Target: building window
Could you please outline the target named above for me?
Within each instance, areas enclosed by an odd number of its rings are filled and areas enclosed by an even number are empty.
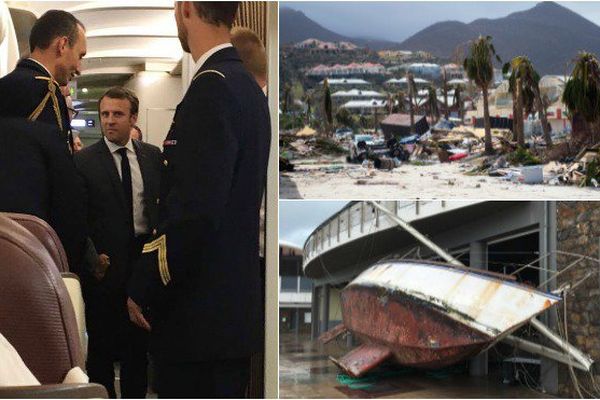
[[[303,276],[301,276],[300,279],[300,292],[311,292],[312,290],[312,280],[309,279]]]
[[[284,292],[297,292],[298,290],[298,277],[296,276],[282,276],[281,279],[281,291]]]

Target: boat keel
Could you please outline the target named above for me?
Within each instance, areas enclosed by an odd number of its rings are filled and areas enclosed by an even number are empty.
[[[364,344],[349,352],[339,360],[332,357],[329,359],[350,376],[357,378],[363,375],[370,370],[376,367],[392,355],[392,351],[388,348],[383,346],[372,344]]]
[[[319,336],[317,340],[322,344],[326,344],[333,340],[337,337],[347,332],[348,332],[348,330],[345,326],[344,324],[338,324],[338,325]]]

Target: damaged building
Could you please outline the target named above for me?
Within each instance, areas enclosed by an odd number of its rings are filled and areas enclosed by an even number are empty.
[[[291,244],[287,243],[279,243],[279,332],[292,332],[296,334],[309,332],[311,324],[311,303],[312,281],[302,274],[302,249]]]
[[[409,114],[395,113],[387,116],[380,124],[382,130],[386,139],[390,139],[394,137],[399,138],[415,134],[421,135],[429,130],[429,125],[426,116],[422,115],[415,115],[414,118],[415,132],[411,132],[411,123]]]
[[[566,320],[569,342],[594,360],[600,359],[600,283],[598,258],[600,250],[600,207],[594,202],[523,201],[519,202],[453,201],[381,201],[380,204],[411,225],[461,262],[470,267],[503,274],[514,274],[519,281],[548,292],[569,284],[576,287],[556,306],[537,318],[556,333],[566,334],[561,328]],[[376,262],[386,257],[439,261],[439,257],[418,242],[369,202],[351,202],[312,231],[304,246],[303,273],[313,281],[311,334],[315,339],[342,322],[340,292],[347,284]],[[587,397],[597,397],[594,372],[574,371],[575,380],[565,365],[554,360],[518,351],[504,343],[499,343],[491,350],[479,354],[466,362],[467,374],[481,377],[503,368],[504,379],[511,380],[507,372],[517,364],[531,375],[528,384],[548,394],[573,397],[581,393],[588,393]],[[357,346],[351,335],[348,339],[349,348]]]

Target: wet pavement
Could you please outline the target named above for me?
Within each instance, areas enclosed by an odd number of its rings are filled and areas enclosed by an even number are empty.
[[[286,398],[551,398],[522,385],[504,385],[498,371],[492,371],[488,377],[471,377],[465,369],[455,368],[435,373],[403,369],[402,367],[389,366],[380,368],[376,373],[379,377],[366,384],[348,385],[342,376],[338,381],[338,368],[329,360],[329,356],[339,357],[349,351],[344,340],[334,341],[326,345],[321,345],[310,340],[309,335],[280,334],[279,398]]]

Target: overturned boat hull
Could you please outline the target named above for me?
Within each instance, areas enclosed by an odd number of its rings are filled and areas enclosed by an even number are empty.
[[[362,341],[363,345],[334,362],[352,376],[359,376],[387,359],[392,358],[401,365],[421,368],[438,368],[454,364],[477,354],[519,327],[560,300],[558,297],[515,282],[501,275],[444,264],[414,261],[384,261],[366,270],[342,291],[341,299],[343,322],[344,326]]]
[[[438,368],[453,364],[465,358],[478,353],[490,344],[494,338],[464,325],[447,316],[444,312],[433,308],[424,301],[399,293],[383,293],[379,288],[367,287],[356,287],[342,293],[342,303],[345,326],[363,342],[388,347],[398,363],[408,366],[426,368]]]

